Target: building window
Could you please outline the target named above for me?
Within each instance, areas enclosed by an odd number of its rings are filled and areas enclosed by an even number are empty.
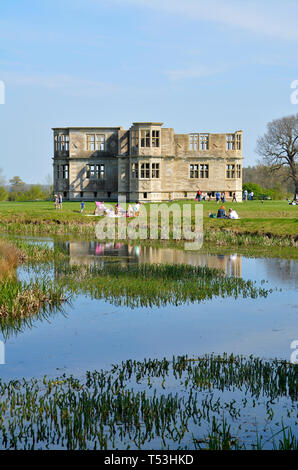
[[[94,192],[94,198],[97,198],[97,192]]]
[[[98,165],[87,165],[86,170],[86,178],[89,179],[104,179],[105,175],[105,168],[104,164],[100,164]]]
[[[209,150],[209,134],[200,134],[200,150],[207,151],[205,150]]]
[[[80,193],[80,197],[83,198],[84,194],[84,192],[82,190]]]
[[[132,163],[131,170],[131,174],[133,179],[138,179],[139,175],[138,168],[138,163]]]
[[[105,149],[105,137],[104,135],[96,134],[87,134],[87,150],[94,151],[104,151]]]
[[[57,169],[57,179],[60,179],[60,167],[58,164]]]
[[[67,198],[67,192],[65,190],[64,194],[64,198]]]
[[[138,149],[139,141],[139,132],[138,130],[134,130],[132,131],[131,132],[131,143],[132,147],[137,147]]]
[[[159,163],[152,163],[152,178],[158,179],[160,174],[160,167]]]
[[[235,178],[235,165],[233,164],[227,164],[226,167],[226,178],[229,179]]]
[[[190,133],[190,150],[192,151],[196,151],[200,150],[204,151],[209,150],[209,134]]]
[[[143,193],[143,198],[146,199],[147,199],[147,192]]]
[[[152,130],[152,147],[160,147],[160,131],[158,130]]]
[[[111,196],[111,192],[107,192],[107,196],[110,200]]]
[[[193,164],[191,165],[190,166],[190,177],[191,179],[196,178],[200,177],[199,176],[199,165],[197,164]]]
[[[207,164],[200,164],[200,178],[209,178],[209,165]]]
[[[242,169],[240,164],[237,164],[236,166],[237,178],[241,178],[242,176]]]
[[[69,166],[67,163],[66,165],[62,165],[62,178],[64,179],[68,179],[69,177]]]
[[[190,150],[195,151],[197,151],[199,147],[199,134],[195,134],[194,133],[190,134]]]
[[[237,150],[241,150],[242,146],[242,141],[241,136],[242,138],[241,134],[236,134],[236,148]]]
[[[150,130],[146,130],[141,130],[141,148],[150,147]]]
[[[69,135],[62,134],[55,137],[55,150],[59,152],[68,152],[69,150]]]
[[[96,165],[96,175],[97,179],[99,179],[103,180],[105,177],[105,165],[103,164],[98,164],[100,165]]]
[[[150,164],[148,163],[142,163],[141,166],[141,176],[140,174],[141,179],[149,179],[150,177]]]
[[[235,150],[235,134],[228,134],[226,137],[226,150]]]

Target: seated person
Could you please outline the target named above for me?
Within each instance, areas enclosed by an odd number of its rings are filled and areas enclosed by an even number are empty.
[[[239,219],[239,217],[236,211],[231,208],[229,209],[228,218],[231,219]]]
[[[217,218],[226,218],[225,208],[226,207],[222,206],[218,209],[217,216]]]

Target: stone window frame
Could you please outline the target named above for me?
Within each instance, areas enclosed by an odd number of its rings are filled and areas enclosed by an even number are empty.
[[[100,151],[105,151],[106,145],[106,138],[105,134],[95,133],[86,133],[86,149],[93,152]]]
[[[132,179],[138,179],[139,177],[139,167],[138,163],[132,162],[131,165],[131,175]]]
[[[140,136],[139,140],[140,144],[140,148],[150,148],[151,146],[151,129],[149,128],[143,128],[145,129],[140,129]]]
[[[104,180],[105,178],[105,164],[101,163],[95,164],[91,163],[93,164],[87,164],[86,167],[86,179],[93,180]]]
[[[69,150],[69,134],[57,134],[55,137],[55,151],[58,152],[68,152]]]
[[[242,177],[242,165],[240,164],[236,164],[236,177],[239,179],[243,178]]]
[[[154,179],[159,179],[160,177],[160,163],[156,162],[152,162],[154,163],[151,163],[151,178]]]
[[[240,133],[236,133],[236,150],[242,150],[242,135]]]
[[[139,130],[137,130],[133,129],[132,131],[131,129],[131,147],[134,148],[138,148],[139,146]]]
[[[210,134],[208,133],[191,133],[189,134],[190,138],[190,151],[194,152],[199,151],[209,151],[210,145]]]
[[[229,151],[233,150],[232,151],[236,149],[236,135],[234,134],[226,134],[226,150]]]
[[[193,163],[189,165],[189,179],[199,179],[199,163]]]
[[[226,179],[235,179],[236,177],[236,165],[233,163],[227,163],[226,166]]]
[[[67,180],[69,179],[69,164],[66,164],[62,165],[62,179]]]
[[[139,175],[139,179],[143,179],[142,180],[146,179],[150,179],[150,174],[151,170],[150,166],[150,162],[140,162]]]
[[[209,177],[209,164],[207,163],[200,163],[199,168],[199,175],[200,179],[208,179]]]
[[[151,132],[151,146],[154,148],[160,148],[160,130],[158,129],[152,129]]]

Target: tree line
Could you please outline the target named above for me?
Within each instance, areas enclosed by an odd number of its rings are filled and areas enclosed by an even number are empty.
[[[24,182],[19,176],[15,176],[9,180],[8,185],[6,184],[6,180],[1,169],[0,170],[0,201],[22,201],[43,200],[47,200],[52,198],[53,188],[51,183],[43,185],[39,184],[33,184],[29,185]]]

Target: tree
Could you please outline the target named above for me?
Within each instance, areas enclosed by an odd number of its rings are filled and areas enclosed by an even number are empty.
[[[267,124],[267,133],[262,137],[258,138],[256,152],[263,158],[266,164],[270,166],[271,171],[275,171],[283,168],[287,168],[287,177],[293,181],[295,193],[294,199],[298,193],[297,158],[298,150],[298,114],[275,120]]]
[[[3,176],[3,171],[1,167],[0,169],[0,185],[1,187],[5,185],[6,184],[6,180],[4,174]]]
[[[8,194],[6,190],[3,186],[0,186],[0,201],[6,201],[8,198]]]
[[[9,180],[9,184],[11,185],[11,191],[18,193],[18,192],[22,192],[26,190],[26,185],[19,176],[14,176],[13,178]]]

